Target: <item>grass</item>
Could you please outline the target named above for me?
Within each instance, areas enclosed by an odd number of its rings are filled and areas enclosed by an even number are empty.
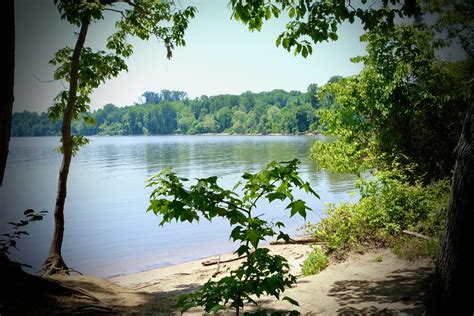
[[[435,240],[428,240],[409,236],[407,237],[400,237],[392,241],[390,247],[395,254],[402,258],[408,260],[413,261],[420,258],[427,258],[436,259],[438,254],[439,248],[439,242]]]

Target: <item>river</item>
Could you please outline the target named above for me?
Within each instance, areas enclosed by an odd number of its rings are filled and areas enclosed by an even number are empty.
[[[309,158],[309,151],[314,141],[326,139],[320,136],[131,136],[127,137],[90,137],[91,143],[81,149],[72,162],[68,185],[68,193],[65,209],[65,233],[63,247],[63,257],[69,266],[84,273],[104,277],[141,271],[234,250],[237,246],[227,241],[230,230],[228,223],[218,220],[209,223],[204,220],[194,224],[186,223],[170,223],[162,227],[158,226],[160,220],[152,213],[146,213],[150,189],[145,187],[146,178],[171,165],[179,175],[190,179],[215,175],[219,176],[219,183],[230,190],[242,173],[258,171],[272,160],[282,161],[298,158],[302,162],[299,170],[302,178],[309,181],[320,196],[320,200],[308,196],[301,192],[297,196],[306,199],[308,204],[314,211],[308,213],[307,220],[316,223],[321,216],[325,203],[350,200],[356,178],[352,175],[334,174],[319,170]],[[39,269],[47,254],[53,230],[53,213],[61,155],[53,150],[59,143],[59,137],[24,137],[11,139],[10,152],[3,186],[0,190],[1,219],[0,234],[10,231],[7,222],[21,219],[23,211],[28,208],[50,211],[45,220],[26,226],[30,236],[24,236],[18,243],[19,251],[11,250],[12,259],[33,266],[28,272],[35,272]],[[289,218],[289,211],[280,203],[268,209],[265,204],[260,206],[268,220],[279,220],[285,222],[287,232],[295,236],[304,233],[299,229],[305,221],[297,217]]]

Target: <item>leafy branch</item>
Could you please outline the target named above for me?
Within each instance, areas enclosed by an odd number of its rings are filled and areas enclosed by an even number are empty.
[[[12,248],[19,250],[17,247],[17,240],[21,238],[21,237],[25,235],[29,236],[29,233],[21,228],[28,225],[29,223],[42,220],[47,213],[47,211],[36,212],[32,209],[28,209],[24,211],[24,218],[18,222],[8,222],[12,227],[12,233],[2,233],[2,239],[0,239],[0,252],[7,253],[5,254],[10,254],[9,249]],[[24,264],[21,265],[30,267]]]
[[[266,238],[277,235],[277,239],[289,240],[289,236],[281,230],[285,226],[282,222],[270,223],[252,213],[260,199],[266,199],[269,204],[276,200],[289,202],[285,208],[290,210],[290,217],[296,214],[306,219],[306,211],[310,209],[303,200],[295,198],[292,193],[293,189],[303,190],[319,198],[308,182],[304,182],[296,172],[299,161],[295,159],[287,162],[272,162],[264,169],[254,174],[245,172],[231,191],[218,186],[216,176],[196,179],[196,183],[188,187],[183,184],[189,179],[180,178],[169,168],[150,178],[146,186],[155,188],[150,197],[149,210],[162,217],[160,225],[173,221],[198,221],[202,218],[210,221],[217,216],[228,220],[232,228],[230,239],[240,244],[235,253],[239,256],[245,256],[246,260],[235,270],[231,271],[229,275],[217,281],[208,280],[196,293],[181,295],[176,306],[184,311],[194,306],[203,306],[207,312],[216,312],[225,308],[227,304],[236,309],[237,315],[245,303],[255,303],[253,296],[269,295],[279,298],[285,287],[292,287],[296,282],[296,277],[289,273],[289,264],[283,256],[269,254],[269,249],[258,247]],[[297,306],[297,301],[287,297],[282,298]],[[241,197],[234,191],[240,188],[242,192]]]

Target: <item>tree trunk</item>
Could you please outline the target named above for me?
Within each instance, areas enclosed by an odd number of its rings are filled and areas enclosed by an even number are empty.
[[[6,28],[1,34],[0,42],[4,45],[2,50],[4,54],[4,58],[0,58],[0,73],[2,78],[0,88],[0,186],[2,185],[4,176],[9,149],[9,145],[13,105],[14,99],[14,77],[15,41],[14,0],[8,0],[3,3],[0,16],[1,20],[5,21]]]
[[[440,247],[440,252],[436,267],[430,295],[427,304],[427,315],[474,315],[474,297],[472,288],[474,283],[474,245],[473,241],[474,231],[474,150],[473,146],[474,130],[474,93],[471,85],[471,103],[465,119],[462,132],[456,150],[457,155],[448,209],[446,224]]]
[[[54,214],[55,226],[53,237],[49,253],[42,270],[43,275],[60,274],[67,274],[70,270],[66,265],[62,257],[61,251],[64,233],[64,208],[67,192],[67,182],[72,156],[73,142],[71,132],[71,125],[74,114],[74,111],[77,98],[78,80],[79,67],[82,48],[83,48],[90,22],[90,12],[86,12],[83,16],[79,35],[73,53],[71,63],[70,76],[69,93],[64,115],[63,117],[62,134],[63,157],[59,175],[57,195]]]

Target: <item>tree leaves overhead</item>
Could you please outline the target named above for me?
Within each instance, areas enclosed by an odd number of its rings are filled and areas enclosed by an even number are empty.
[[[293,48],[295,55],[300,54],[305,58],[312,53],[312,43],[318,43],[330,40],[334,41],[338,39],[337,31],[339,26],[344,22],[354,23],[358,19],[366,30],[380,29],[387,30],[394,26],[394,18],[419,17],[422,12],[422,7],[414,0],[405,1],[397,0],[380,0],[371,2],[361,1],[356,6],[349,1],[310,1],[278,0],[274,1],[254,0],[231,0],[232,17],[248,26],[249,30],[261,30],[264,22],[272,17],[278,18],[282,15],[286,15],[288,21],[283,32],[277,37],[276,44],[289,51]]]

